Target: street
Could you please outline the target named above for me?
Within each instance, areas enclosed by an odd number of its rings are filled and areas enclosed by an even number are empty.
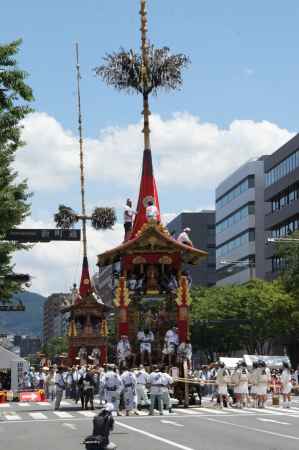
[[[299,434],[299,403],[294,401],[290,410],[270,406],[264,410],[248,409],[238,410],[234,409],[220,410],[212,408],[207,405],[202,408],[176,409],[173,414],[161,416],[157,415],[150,417],[146,415],[127,417],[117,417],[114,431],[111,437],[120,450],[151,450],[156,449],[163,450],[178,449],[185,450],[240,449],[289,450],[298,448]],[[70,401],[64,400],[60,411],[53,411],[52,405],[48,403],[28,404],[30,403],[1,404],[0,438],[1,448],[12,450],[39,450],[82,449],[81,441],[92,431],[92,417],[96,414],[92,411],[82,411]]]

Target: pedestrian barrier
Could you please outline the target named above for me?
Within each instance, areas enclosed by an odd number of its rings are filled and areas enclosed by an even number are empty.
[[[26,391],[14,391],[10,390],[6,391],[0,391],[0,404],[3,403],[16,401],[33,402],[40,402],[47,401],[45,394],[45,391],[42,389],[36,389],[38,390]]]

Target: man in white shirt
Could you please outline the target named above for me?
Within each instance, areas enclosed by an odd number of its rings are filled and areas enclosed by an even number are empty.
[[[148,205],[146,209],[146,217],[148,222],[158,222],[158,218],[159,212],[157,207],[155,206],[153,201],[149,199],[148,204]]]
[[[137,338],[140,344],[140,350],[141,362],[142,366],[144,364],[144,360],[145,354],[147,354],[148,362],[150,366],[152,362],[151,357],[152,343],[154,340],[154,335],[152,331],[151,331],[147,328],[143,329],[145,330],[140,330],[137,334]]]
[[[106,403],[111,403],[114,407],[114,412],[120,415],[119,409],[120,401],[120,395],[123,388],[123,384],[120,376],[116,372],[116,368],[113,364],[109,364],[103,380],[105,396]]]
[[[158,408],[161,416],[162,414],[163,416],[163,404],[162,395],[163,379],[163,375],[159,370],[158,366],[154,366],[153,369],[154,369],[149,378],[150,388],[150,395],[151,401],[150,406],[150,410],[149,414],[152,415],[154,414],[154,408],[157,401]]]
[[[181,232],[177,239],[178,242],[185,245],[192,246],[193,246],[193,244],[189,236],[191,229],[187,227]]]
[[[162,397],[163,405],[169,412],[170,414],[172,411],[172,405],[170,396],[169,391],[170,388],[173,383],[173,378],[167,373],[166,372],[164,368],[161,370],[162,374],[162,389],[161,387],[162,393]]]
[[[60,367],[56,373],[55,376],[55,402],[54,409],[57,410],[59,409],[61,401],[63,396],[63,392],[65,388],[65,382],[63,376],[63,368]]]
[[[135,370],[135,375],[137,383],[136,387],[137,399],[137,406],[140,407],[149,405],[149,401],[146,386],[149,382],[149,376],[142,365],[140,365],[138,370],[136,372]]]
[[[129,199],[127,199],[126,205],[124,208],[124,223],[125,235],[125,239],[126,241],[132,229],[133,220],[136,213],[132,207],[132,201]]]
[[[123,396],[125,407],[127,417],[128,416],[129,416],[130,411],[136,411],[137,406],[137,402],[136,385],[137,384],[135,375],[132,371],[131,369],[128,369],[124,371],[120,377],[123,384]]]
[[[163,354],[163,363],[164,361],[165,355],[168,355],[168,365],[171,366],[172,362],[172,356],[174,356],[174,360],[176,354],[177,348],[179,344],[179,338],[177,333],[177,329],[174,325],[174,327],[166,332],[164,342],[164,347],[162,352]]]
[[[120,340],[117,345],[117,359],[119,367],[127,367],[127,364],[128,360],[132,355],[131,346],[127,336],[126,335],[122,335]]]

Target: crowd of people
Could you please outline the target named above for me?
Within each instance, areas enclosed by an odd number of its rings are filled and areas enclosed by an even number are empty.
[[[193,379],[199,381],[199,388],[197,391],[200,397],[205,396],[210,396],[212,401],[215,401],[220,408],[232,406],[239,408],[248,407],[265,408],[270,393],[273,396],[282,395],[283,407],[289,408],[291,400],[291,392],[294,386],[299,385],[299,368],[296,370],[292,370],[287,362],[283,362],[282,369],[270,369],[263,360],[257,360],[249,369],[244,361],[240,361],[235,369],[231,370],[226,367],[224,363],[213,364],[209,367],[205,366],[198,370],[193,371],[190,375]]]

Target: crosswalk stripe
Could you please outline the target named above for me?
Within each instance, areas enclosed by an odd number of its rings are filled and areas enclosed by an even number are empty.
[[[215,414],[221,414],[223,415],[228,414],[224,411],[222,411],[215,409],[211,409],[213,408],[209,409],[210,408],[201,407],[199,410],[201,411],[210,413]]]
[[[6,419],[6,420],[10,421],[14,421],[21,420],[21,417],[19,415],[15,414],[6,414],[8,415],[4,415]]]
[[[47,418],[48,417],[44,414],[40,412],[32,412],[28,414],[35,420],[46,420]]]
[[[280,408],[279,409],[274,407],[267,407],[267,410],[274,411],[276,412],[279,411],[284,414],[285,413],[298,414],[299,412],[299,411],[293,410],[292,409]]]
[[[86,417],[93,417],[97,414],[95,412],[91,411],[78,411],[78,413]]]
[[[69,418],[73,418],[73,417],[70,413],[62,411],[54,411],[54,414],[60,418],[64,418],[65,419]]]
[[[10,404],[8,403],[0,403],[0,408],[5,408],[10,407]]]
[[[51,404],[47,401],[43,401],[45,402],[36,402],[37,405],[42,406],[48,406]]]
[[[280,416],[284,414],[278,411],[275,411],[264,408],[260,408],[262,409],[257,409],[258,413],[263,414],[274,415],[278,415]]]
[[[179,413],[178,414],[182,413],[184,414],[195,415],[199,415],[201,414],[200,411],[195,411],[192,409],[193,410],[189,409],[182,409],[178,410],[175,410]]]
[[[226,409],[226,412],[230,413],[245,414],[255,414],[255,411],[249,410],[250,409],[243,410],[245,409],[240,409],[228,408],[230,409]]]
[[[61,400],[60,405],[65,406],[73,406],[71,405],[73,404],[68,401],[62,401]]]
[[[21,402],[17,403],[17,406],[22,407],[26,407],[30,406],[30,403],[26,402]]]

